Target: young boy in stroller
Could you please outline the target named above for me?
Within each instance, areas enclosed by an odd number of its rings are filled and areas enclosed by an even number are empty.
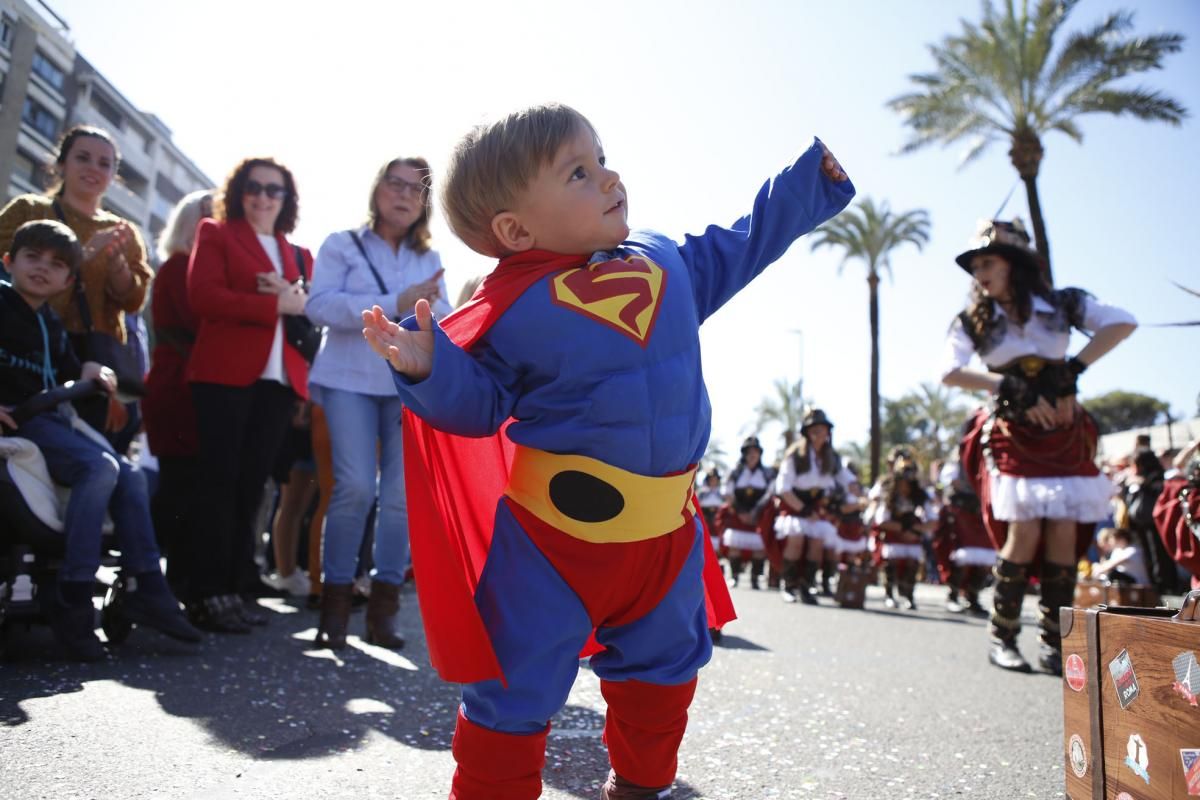
[[[104,659],[107,652],[95,633],[92,597],[101,557],[101,533],[106,513],[112,517],[122,570],[121,610],[126,622],[149,626],[179,640],[198,642],[202,635],[189,624],[161,573],[144,475],[127,459],[118,454],[65,403],[34,414],[14,414],[14,409],[65,381],[95,382],[111,395],[117,390],[113,371],[95,362],[78,363],[59,319],[45,303],[74,284],[83,258],[80,245],[70,228],[56,221],[37,220],[20,226],[4,259],[12,283],[0,282],[0,432],[32,441],[39,448],[53,480],[72,489],[64,517],[64,547],[56,586],[43,597],[55,638],[71,658],[88,662]]]

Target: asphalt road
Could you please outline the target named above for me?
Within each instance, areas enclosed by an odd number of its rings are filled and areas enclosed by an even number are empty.
[[[273,612],[269,627],[247,636],[209,635],[199,647],[180,644],[136,628],[113,660],[96,666],[56,662],[48,629],[15,632],[6,642],[7,660],[0,668],[0,798],[445,798],[453,765],[449,749],[457,701],[456,687],[441,683],[428,666],[414,596],[409,590],[402,613],[409,647],[396,654],[351,639],[352,647],[337,655],[309,649],[317,614],[280,600],[261,601]],[[784,605],[776,593],[742,588],[733,591],[741,619],[729,625],[710,665],[703,670],[680,760],[675,799],[1057,798],[1063,796],[1061,682],[1047,675],[1009,675],[987,665],[984,621],[943,612],[940,588],[918,587],[918,612],[887,611],[873,587],[864,611]],[[608,765],[600,738],[604,708],[596,679],[585,667],[549,738],[544,798],[596,798]],[[1022,648],[1032,657],[1034,597],[1026,600]],[[356,613],[350,630],[361,633],[362,613]]]

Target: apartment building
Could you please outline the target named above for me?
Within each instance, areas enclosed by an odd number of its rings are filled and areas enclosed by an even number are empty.
[[[22,0],[0,0],[0,201],[5,202],[18,194],[43,191],[50,177],[44,166],[51,162],[60,135],[74,124],[91,124],[111,132],[122,154],[118,176],[104,197],[106,208],[138,224],[151,242],[162,229],[172,206],[188,192],[216,185],[173,143],[171,130],[156,115],[138,109],[73,46],[68,26],[47,4]]]

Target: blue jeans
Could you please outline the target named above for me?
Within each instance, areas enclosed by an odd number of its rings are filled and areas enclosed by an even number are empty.
[[[352,583],[369,512],[374,504],[378,486],[379,508],[375,521],[372,579],[398,585],[402,583],[409,556],[408,521],[403,468],[402,436],[400,422],[402,403],[397,396],[375,396],[321,386],[321,398],[330,433],[334,486],[325,520],[323,540],[323,582],[330,584]]]
[[[72,488],[65,515],[65,553],[59,580],[75,582],[92,582],[100,563],[102,526],[106,511],[112,516],[123,569],[130,575],[159,570],[159,556],[149,510],[149,500],[144,474],[129,461],[72,428],[70,420],[57,412],[40,414],[20,426],[15,435],[33,441],[43,453],[52,480]]]

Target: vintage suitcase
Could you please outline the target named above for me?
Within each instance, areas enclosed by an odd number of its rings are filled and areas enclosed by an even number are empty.
[[[839,564],[838,571],[838,577],[834,594],[834,601],[843,608],[863,608],[865,599],[866,589],[870,579],[870,570],[863,566],[851,564]]]
[[[1160,593],[1152,586],[1144,585],[1126,584],[1084,579],[1077,582],[1074,605],[1079,608],[1090,608],[1098,605],[1148,607],[1155,607],[1161,604],[1162,600]]]
[[[1067,797],[1071,800],[1180,800],[1200,796],[1200,659],[1200,591],[1194,591],[1184,599],[1183,609],[1099,607],[1087,610],[1062,608],[1060,618],[1063,633],[1064,759]]]

